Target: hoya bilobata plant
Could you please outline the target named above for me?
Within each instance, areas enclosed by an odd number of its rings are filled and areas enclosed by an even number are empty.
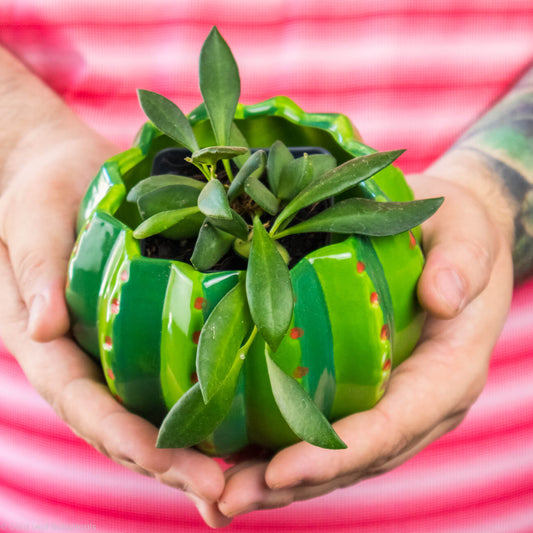
[[[403,151],[378,152],[350,160],[338,166],[332,156],[324,154],[294,156],[282,142],[277,141],[267,149],[250,150],[234,122],[234,117],[240,95],[240,77],[233,54],[217,29],[213,27],[201,50],[199,70],[200,89],[216,145],[200,147],[187,117],[176,105],[164,97],[149,91],[139,90],[139,99],[144,112],[157,128],[190,152],[187,160],[197,173],[195,177],[171,174],[151,176],[141,181],[129,192],[128,200],[137,203],[143,221],[133,232],[138,240],[158,235],[179,241],[194,239],[190,263],[199,271],[210,271],[226,254],[237,254],[246,260],[245,274],[240,282],[221,299],[206,320],[199,338],[196,365],[198,380],[171,409],[160,428],[158,447],[185,447],[200,443],[216,429],[230,410],[243,361],[256,337],[261,335],[267,346],[267,370],[273,394],[282,416],[297,436],[315,445],[327,448],[345,448],[344,444],[326,418],[295,379],[283,372],[270,355],[276,351],[290,326],[294,304],[289,267],[291,252],[279,242],[287,236],[303,234],[386,236],[406,231],[420,224],[434,213],[442,202],[441,198],[404,202],[382,202],[356,197],[340,197],[395,161]]]

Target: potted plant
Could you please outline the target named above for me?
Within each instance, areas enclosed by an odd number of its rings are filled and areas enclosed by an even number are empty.
[[[101,361],[110,390],[127,408],[160,426],[158,447],[180,447],[196,445],[209,454],[227,455],[254,443],[274,450],[302,439],[326,448],[345,447],[329,422],[372,406],[382,397],[392,368],[410,354],[419,337],[423,316],[416,300],[416,284],[423,265],[418,225],[438,209],[442,198],[415,201],[399,170],[391,165],[403,151],[379,153],[364,145],[343,114],[307,114],[286,97],[279,97],[254,105],[239,105],[240,81],[235,58],[215,27],[204,42],[200,57],[200,88],[204,102],[187,117],[175,104],[155,93],[139,90],[140,103],[150,121],[143,126],[134,147],[106,161],[86,192],[78,217],[78,238],[70,261],[66,295],[71,314],[73,336],[88,353]]]

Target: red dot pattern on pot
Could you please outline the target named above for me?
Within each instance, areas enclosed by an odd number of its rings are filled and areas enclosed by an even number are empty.
[[[297,379],[303,378],[303,377],[307,375],[309,371],[308,367],[299,366],[294,369],[293,373],[293,377]]]
[[[192,335],[192,341],[196,344],[200,343],[199,342],[199,338],[200,338],[201,331],[194,331]]]
[[[104,341],[103,345],[104,349],[108,351],[112,349],[113,348],[113,344],[112,340],[110,336],[106,336],[104,339]]]
[[[364,272],[365,270],[365,265],[362,261],[358,261],[357,264],[356,269],[357,267],[357,272],[360,274]]]
[[[195,371],[191,373],[190,378],[191,383],[194,384],[198,382],[198,375]]]
[[[370,296],[370,301],[371,305],[376,306],[380,305],[379,304],[379,298],[377,292],[372,292]]]
[[[112,380],[116,379],[115,378],[114,372],[113,372],[112,368],[109,367],[106,373],[108,377]]]
[[[296,339],[300,338],[304,335],[304,331],[303,329],[298,327],[295,327],[290,330],[290,336],[292,339]]]
[[[207,304],[207,300],[205,298],[201,297],[197,297],[194,302],[194,308],[198,310],[202,310],[206,305]]]
[[[381,340],[385,341],[390,339],[390,329],[388,325],[389,324],[384,324],[381,329],[380,336]]]
[[[121,281],[126,282],[129,280],[129,270],[126,268],[121,271],[120,276]]]
[[[414,235],[410,230],[409,233],[409,247],[412,249],[416,248],[417,244],[417,243],[416,239]]]
[[[111,302],[111,306],[110,307],[111,313],[115,315],[119,313],[120,309],[119,300],[118,298],[113,298]]]

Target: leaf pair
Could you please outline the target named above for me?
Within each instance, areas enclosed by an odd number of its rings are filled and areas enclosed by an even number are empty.
[[[353,159],[325,173],[313,180],[289,202],[278,216],[272,230],[274,234],[299,211],[304,208],[340,194],[354,187],[358,184],[371,177],[392,163],[402,154],[402,150],[387,152],[379,152]]]
[[[229,144],[231,135],[232,124],[240,94],[240,79],[237,64],[229,47],[215,26],[208,35],[200,53],[199,74],[200,91],[218,144],[222,147]],[[186,147],[193,153],[197,152],[199,148],[194,132],[185,114],[172,102],[159,94],[145,90],[138,90],[138,95],[141,106],[148,118],[163,132],[178,143]],[[205,158],[211,156],[204,153]]]
[[[225,295],[215,307],[204,324],[199,340],[197,354],[197,371],[199,380],[173,407],[162,424],[157,443],[158,447],[187,447],[197,444],[208,437],[220,424],[231,409],[239,374],[243,363],[241,346],[245,337],[250,331],[253,325],[247,306],[244,281],[242,278],[237,285]]]
[[[217,305],[209,316],[200,335],[197,357],[197,369],[199,380],[173,407],[163,422],[158,437],[157,446],[161,448],[175,448],[192,446],[208,438],[223,421],[231,409],[240,371],[248,350],[255,337],[256,328],[250,333],[253,324],[247,307],[244,281],[242,279]],[[287,375],[265,351],[269,379],[275,400],[284,418],[295,434],[313,444],[327,448],[337,449],[346,447],[337,435],[325,417],[295,379]],[[248,337],[246,344],[241,344]]]
[[[203,216],[197,207],[197,200],[205,184],[187,176],[168,175],[159,175],[147,178],[138,183],[129,193],[127,199],[132,202],[136,202],[143,222],[134,231],[135,238],[141,239],[160,233],[169,238],[181,239],[195,236],[198,232],[203,220]]]
[[[397,234],[419,225],[435,213],[442,203],[444,198],[435,198],[406,202],[380,202],[359,198],[351,198],[338,203],[307,220],[277,233],[277,239],[290,235],[313,232],[323,232],[343,234],[356,234],[370,236],[385,236]]]
[[[316,154],[310,155],[306,154],[296,159],[282,141],[277,140],[271,147],[268,155],[267,170],[268,180],[270,188],[279,200],[291,200],[295,196],[313,180],[328,171],[335,167],[336,162],[333,156],[325,154]]]

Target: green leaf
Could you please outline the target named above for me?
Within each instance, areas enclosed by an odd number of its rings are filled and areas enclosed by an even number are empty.
[[[178,106],[163,96],[150,91],[138,89],[138,96],[141,106],[146,115],[158,129],[180,144],[187,148],[192,152],[198,150],[198,144],[191,126],[187,118]]]
[[[241,168],[250,156],[249,144],[247,140],[241,131],[233,121],[231,128],[230,141],[230,145],[245,147],[247,148],[247,152],[244,154],[233,159],[233,162],[238,166],[236,167]]]
[[[209,402],[204,403],[199,383],[192,386],[179,400],[172,408],[164,419],[158,434],[157,448],[183,448],[193,446],[207,439],[222,422],[229,412],[234,399],[239,374],[243,361],[238,358],[222,385]]]
[[[234,237],[216,228],[206,219],[200,229],[192,255],[190,260],[192,265],[199,271],[206,271],[213,267],[226,253],[231,247]]]
[[[278,186],[278,198],[285,200],[290,200],[295,196],[312,180],[313,174],[312,160],[309,158],[308,154],[304,154],[303,156],[293,160],[283,167]]]
[[[272,215],[278,214],[279,206],[279,201],[265,185],[256,178],[250,176],[246,181],[244,188],[244,190],[258,205],[268,213]]]
[[[294,158],[290,151],[282,141],[278,140],[272,144],[268,155],[267,166],[267,173],[269,186],[274,195],[278,196],[278,188],[283,168],[289,163],[294,160]]]
[[[293,293],[289,270],[273,241],[261,223],[257,215],[254,219],[254,227],[251,247],[246,277],[246,287],[248,302],[253,320],[261,334],[273,351],[277,349],[290,324],[293,312],[294,302]]]
[[[133,232],[133,236],[137,239],[142,239],[157,234],[161,233],[166,236],[177,239],[192,237],[198,232],[200,225],[198,216],[200,212],[197,207],[188,207],[180,209],[160,212],[143,221]]]
[[[266,152],[263,150],[258,150],[251,155],[241,168],[234,178],[227,192],[228,198],[231,203],[244,189],[246,181],[251,177],[260,177],[264,170],[266,165]]]
[[[303,208],[325,199],[342,193],[374,175],[397,159],[403,153],[403,149],[389,152],[378,152],[350,160],[312,181],[291,201],[287,205],[279,215],[273,228],[274,232],[280,227],[283,222]]]
[[[288,235],[313,232],[327,232],[345,234],[357,234],[371,236],[384,236],[397,234],[417,226],[434,214],[443,202],[444,198],[436,198],[403,202],[380,202],[359,198],[352,198],[340,202],[303,222],[278,233],[275,237],[280,238]]]
[[[249,258],[251,246],[251,240],[245,239],[247,240],[237,238],[233,243],[233,248],[234,252],[243,258],[247,260]]]
[[[245,240],[248,238],[249,230],[248,224],[246,222],[238,213],[231,209],[231,213],[232,217],[229,221],[221,218],[209,218],[209,222],[214,226],[221,230],[234,236],[240,239]]]
[[[199,75],[200,89],[207,112],[211,122],[217,144],[222,145],[227,145],[230,138],[231,126],[240,95],[240,79],[237,64],[229,47],[215,26],[209,34],[204,43],[200,55]]]
[[[185,185],[200,190],[205,186],[205,182],[201,181],[185,176],[170,174],[159,175],[151,176],[142,180],[133,187],[129,192],[126,199],[130,202],[135,202],[142,196],[160,188],[172,185],[176,185],[180,186]]]
[[[197,205],[200,189],[186,185],[170,185],[158,188],[140,196],[137,201],[140,214],[143,220],[163,211],[171,211],[187,207],[192,207]]]
[[[221,182],[217,179],[211,179],[200,193],[198,199],[198,207],[207,217],[218,218],[228,220],[232,220],[232,215],[225,189]]]
[[[246,335],[253,326],[247,303],[244,278],[222,298],[208,317],[202,329],[199,340],[196,363],[199,381],[205,403],[210,400],[224,383],[226,377],[240,355],[239,350]]]
[[[212,147],[208,147],[195,151],[191,156],[192,163],[197,164],[215,165],[218,161],[225,159],[231,159],[242,155],[248,152],[248,148],[239,146],[214,146]]]
[[[269,378],[276,403],[284,419],[295,434],[302,439],[316,446],[329,449],[343,449],[348,448],[334,430],[331,425],[306,392],[295,379],[287,375],[272,359],[265,351]]]
[[[313,172],[312,180],[316,179],[336,167],[336,158],[329,154],[312,154],[308,156],[311,161]]]

